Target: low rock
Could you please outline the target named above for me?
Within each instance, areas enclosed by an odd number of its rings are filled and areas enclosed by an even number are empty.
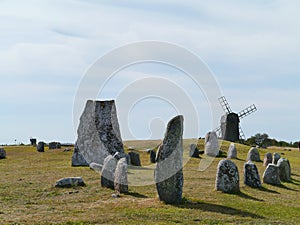
[[[57,181],[55,185],[55,187],[64,188],[68,188],[82,186],[86,186],[82,178],[80,177],[70,177],[68,178],[63,178]]]
[[[216,184],[215,186],[217,191],[221,191],[225,193],[237,193],[240,191],[239,184],[239,175],[237,166],[231,161],[227,159],[224,159],[219,162],[217,171],[216,180]]]
[[[232,159],[236,159],[237,157],[237,151],[236,147],[234,143],[231,143],[228,150],[227,157],[227,158]]]
[[[127,176],[128,172],[128,166],[125,158],[123,158],[118,161],[117,166],[115,172],[114,183],[114,187],[118,194],[119,193],[128,193],[128,180]]]
[[[263,166],[266,166],[264,167],[269,166],[267,165],[272,163],[272,154],[268,152],[269,153],[266,153],[264,157]]]
[[[275,165],[277,165],[278,160],[281,158],[280,154],[275,152],[274,154],[273,152],[273,159],[272,163]]]
[[[102,165],[94,162],[93,162],[89,165],[90,169],[91,169],[95,171],[95,172],[99,172],[99,174],[102,170],[103,165],[102,167]]]
[[[139,153],[135,152],[129,152],[128,154],[130,158],[130,164],[134,166],[141,166],[140,158]]]
[[[189,156],[195,158],[199,158],[199,151],[196,144],[192,144],[191,143],[190,148]]]
[[[257,188],[261,187],[261,183],[260,178],[256,165],[250,161],[248,161],[248,162],[244,164],[244,184],[254,188]]]
[[[264,170],[263,178],[263,182],[269,184],[275,185],[279,185],[281,184],[279,176],[279,167],[276,165],[272,164],[268,164],[268,165],[265,171]]]
[[[2,148],[0,148],[0,159],[6,159],[6,151]]]
[[[277,163],[277,165],[279,168],[279,177],[281,181],[286,182],[290,182],[291,180],[291,170],[289,160],[284,158],[280,158]]]
[[[114,174],[116,169],[117,163],[117,161],[113,156],[109,155],[105,158],[101,174],[101,186],[103,187],[112,188],[113,190],[114,186]]]
[[[258,162],[262,161],[260,159],[260,155],[258,149],[254,147],[252,147],[249,151],[247,155],[247,160],[245,161],[251,161]]]

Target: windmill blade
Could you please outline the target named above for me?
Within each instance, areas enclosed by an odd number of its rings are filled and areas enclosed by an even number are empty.
[[[255,105],[254,104],[245,109],[239,112],[238,115],[240,119],[245,117],[251,114],[256,111],[257,111],[257,109]]]
[[[243,131],[240,125],[239,126],[239,136],[241,141],[241,139],[245,140],[246,139]]]
[[[231,113],[232,111],[225,97],[226,96],[223,96],[218,99],[225,113]]]

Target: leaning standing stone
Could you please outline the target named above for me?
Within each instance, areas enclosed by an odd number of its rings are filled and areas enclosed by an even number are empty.
[[[195,158],[199,158],[199,154],[200,154],[196,144],[192,144],[191,143],[190,148],[189,156]]]
[[[272,154],[268,152],[269,153],[266,153],[264,157],[263,166],[266,166],[264,167],[269,166],[267,165],[272,163]]]
[[[237,193],[240,191],[239,184],[239,175],[237,166],[231,161],[227,159],[224,159],[219,162],[217,171],[216,180],[216,189],[217,191],[221,191],[227,193]]]
[[[44,147],[45,143],[43,142],[38,142],[38,144],[36,148],[38,152],[44,152]]]
[[[180,203],[182,199],[183,181],[184,183],[183,172],[183,144],[182,140],[183,130],[183,116],[180,115],[175,117],[168,123],[167,128],[163,142],[157,153],[156,162],[156,167],[154,173],[155,180],[158,194],[160,200],[168,204]]]
[[[140,157],[138,153],[134,152],[129,152],[128,154],[130,158],[130,164],[134,166],[141,166]]]
[[[264,172],[263,177],[263,182],[269,184],[276,185],[280,185],[281,181],[280,183],[279,174],[279,168],[278,166],[273,164],[269,164]]]
[[[2,148],[0,148],[0,159],[6,159],[6,151]]]
[[[236,159],[237,157],[237,151],[236,147],[234,143],[231,143],[228,150],[227,157],[227,158],[232,159]]]
[[[279,176],[281,181],[286,182],[290,182],[291,180],[291,170],[289,160],[288,160],[284,158],[280,158],[277,163],[277,165],[279,168]]]
[[[110,155],[105,158],[101,174],[101,186],[103,187],[112,188],[113,190],[114,186],[114,175],[116,168],[117,164],[117,160],[112,156]]]
[[[248,162],[244,164],[244,184],[254,188],[258,188],[261,187],[261,183],[258,171],[256,165],[250,161],[248,161]]]
[[[216,132],[210,132],[206,134],[205,141],[205,154],[212,157],[216,157],[219,153],[219,145],[217,136]]]
[[[247,156],[247,160],[245,161],[251,161],[258,162],[262,161],[260,159],[260,155],[258,149],[254,147],[252,147],[249,151]]]
[[[57,181],[55,185],[55,187],[64,188],[68,188],[82,186],[86,186],[82,178],[80,177],[70,177],[68,178],[63,178]]]
[[[278,161],[281,157],[280,154],[279,154],[275,152],[274,154],[273,152],[273,159],[272,163],[276,165]]]
[[[126,158],[123,158],[118,161],[117,167],[115,172],[114,185],[115,190],[119,193],[128,193],[128,180],[127,176],[128,170],[128,166],[126,160]]]

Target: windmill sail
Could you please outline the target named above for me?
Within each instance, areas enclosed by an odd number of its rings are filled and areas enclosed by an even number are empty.
[[[229,113],[228,114],[232,112],[232,111],[225,97],[226,96],[223,96],[218,99],[225,113]]]
[[[245,109],[239,112],[238,115],[240,119],[245,117],[251,114],[256,111],[257,111],[257,109],[255,105],[254,104]]]

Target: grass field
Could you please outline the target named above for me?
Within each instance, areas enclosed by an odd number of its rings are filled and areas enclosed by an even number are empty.
[[[183,202],[178,205],[166,205],[158,200],[155,185],[151,182],[153,178],[153,166],[149,162],[149,155],[142,150],[157,146],[160,141],[129,141],[124,143],[128,146],[135,146],[140,153],[142,163],[146,168],[137,169],[131,168],[129,175],[131,184],[148,184],[129,187],[130,193],[126,195],[122,194],[119,198],[111,198],[114,191],[100,186],[100,175],[86,167],[70,167],[72,152],[66,152],[62,150],[47,150],[43,153],[36,152],[35,148],[26,146],[6,147],[7,159],[0,160],[0,224],[7,224],[239,224],[300,224],[300,152],[294,149],[290,151],[282,149],[260,149],[261,160],[267,151],[281,153],[282,157],[289,158],[292,169],[292,182],[284,183],[280,186],[273,186],[264,184],[262,189],[253,189],[243,184],[243,167],[249,147],[237,144],[238,159],[233,160],[239,168],[241,193],[235,195],[218,192],[214,190],[217,163],[223,158],[215,158],[211,165],[204,171],[199,171],[199,163],[201,159],[188,159],[189,144],[197,140],[184,140],[185,157]],[[57,179],[70,176],[81,176],[87,185],[86,187],[66,189],[60,189],[53,187]],[[261,177],[264,170],[262,162],[256,163]],[[227,153],[229,142],[223,142],[221,148]],[[200,149],[203,149],[203,139],[198,142]]]

